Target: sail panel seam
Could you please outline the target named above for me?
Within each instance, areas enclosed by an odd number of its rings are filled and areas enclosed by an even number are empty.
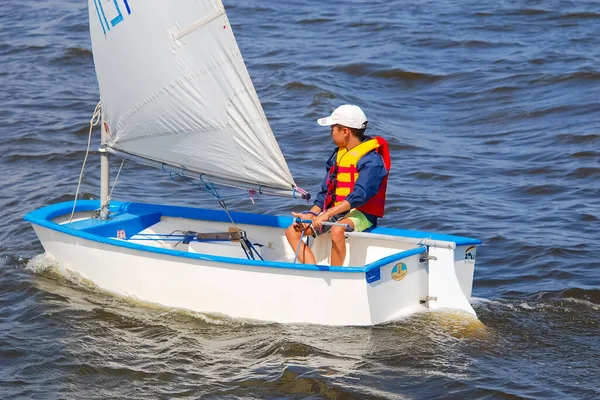
[[[201,132],[212,132],[229,128],[236,127],[245,126],[240,123],[230,123],[228,124],[216,124],[208,126],[207,129],[197,130],[199,129],[179,130],[180,131],[175,130],[159,132],[143,136],[131,137],[124,139],[119,140],[111,145],[112,146],[116,144],[121,145],[125,143],[130,143],[139,140],[143,140],[149,138],[153,138],[165,136],[186,135],[193,134]],[[258,119],[246,120],[243,121],[246,125],[250,124],[255,125],[262,122],[262,118],[256,118]]]
[[[168,93],[172,90],[194,80],[215,70],[222,66],[232,62],[237,59],[239,59],[239,53],[235,52],[220,62],[205,69],[183,77],[182,78],[162,87],[162,88],[134,105],[129,112],[125,113],[115,127],[114,131],[117,132],[127,123],[132,116],[151,103],[159,98],[163,95]]]

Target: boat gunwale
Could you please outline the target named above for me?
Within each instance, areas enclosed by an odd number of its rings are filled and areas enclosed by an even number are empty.
[[[52,230],[91,241],[139,251],[220,263],[243,265],[258,267],[278,268],[309,271],[367,273],[389,264],[427,251],[427,247],[422,245],[390,255],[363,266],[332,266],[256,260],[252,260],[198,253],[194,253],[139,244],[87,232],[52,222],[57,217],[70,214],[73,207],[73,201],[67,201],[40,208],[25,215],[24,219],[33,224]],[[230,222],[225,211],[188,207],[112,201],[110,209],[112,212],[136,214],[135,211],[155,212],[160,211],[162,216],[187,218],[201,220],[219,222]],[[236,212],[231,212],[232,217],[240,224],[250,224],[275,227],[284,227],[290,225],[293,217],[286,217]],[[75,212],[95,211],[99,206],[99,200],[78,200]],[[428,238],[432,238],[436,236],[463,239],[464,244],[481,244],[479,240],[475,239],[446,235],[426,233]],[[405,231],[388,228],[374,228],[385,229],[386,233],[396,231],[396,235],[390,236],[404,236],[400,232],[410,232],[418,235],[424,233],[417,231]]]

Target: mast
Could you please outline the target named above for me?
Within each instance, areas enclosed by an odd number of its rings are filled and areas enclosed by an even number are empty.
[[[110,199],[109,198],[109,186],[110,172],[109,155],[107,151],[108,137],[108,133],[105,127],[104,118],[102,118],[101,125],[101,146],[99,150],[101,159],[101,169],[100,192],[100,202],[101,206],[100,211],[100,219],[106,220],[109,216],[109,212],[108,208]]]

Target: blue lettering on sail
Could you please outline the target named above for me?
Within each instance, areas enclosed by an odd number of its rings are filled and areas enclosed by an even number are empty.
[[[97,16],[98,14],[100,24],[103,30],[103,32],[106,36],[106,30],[103,23],[101,17],[100,19],[100,14],[98,5],[96,1],[97,0],[94,0],[94,4],[96,9]]]
[[[120,9],[118,5],[117,0],[113,0],[114,2],[115,7],[118,14],[115,18],[111,20],[111,23],[113,27],[117,25],[118,23],[122,22],[123,18]]]
[[[107,29],[110,30],[110,27],[106,18],[103,7],[102,6],[101,0],[94,0],[94,2],[99,20],[103,30],[103,31],[106,36]],[[106,27],[105,25],[106,22]]]
[[[112,0],[111,4],[109,0],[104,0],[104,5],[102,4],[103,0],[94,0],[94,2],[99,20],[104,34],[111,30],[111,26],[114,27],[124,20],[123,15],[121,11],[117,0]],[[127,0],[121,0],[126,8],[127,14],[131,14],[131,10]],[[106,14],[112,17],[109,24]],[[108,8],[105,13],[105,6],[107,7]],[[111,7],[112,4],[114,7]]]
[[[127,10],[128,14],[131,14],[131,11],[127,0],[123,0],[124,3]]]

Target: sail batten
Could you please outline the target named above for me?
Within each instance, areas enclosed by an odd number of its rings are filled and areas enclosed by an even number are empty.
[[[295,183],[265,115],[243,60],[221,0],[126,0],[117,0],[112,2],[89,0],[90,24],[94,59],[103,108],[103,117],[109,136],[107,148],[170,165],[182,165],[186,168],[226,180],[289,190]]]
[[[219,5],[210,13],[202,19],[195,22],[188,27],[178,32],[173,33],[173,39],[178,40],[187,35],[195,30],[212,21],[225,13],[225,8],[221,5]]]

